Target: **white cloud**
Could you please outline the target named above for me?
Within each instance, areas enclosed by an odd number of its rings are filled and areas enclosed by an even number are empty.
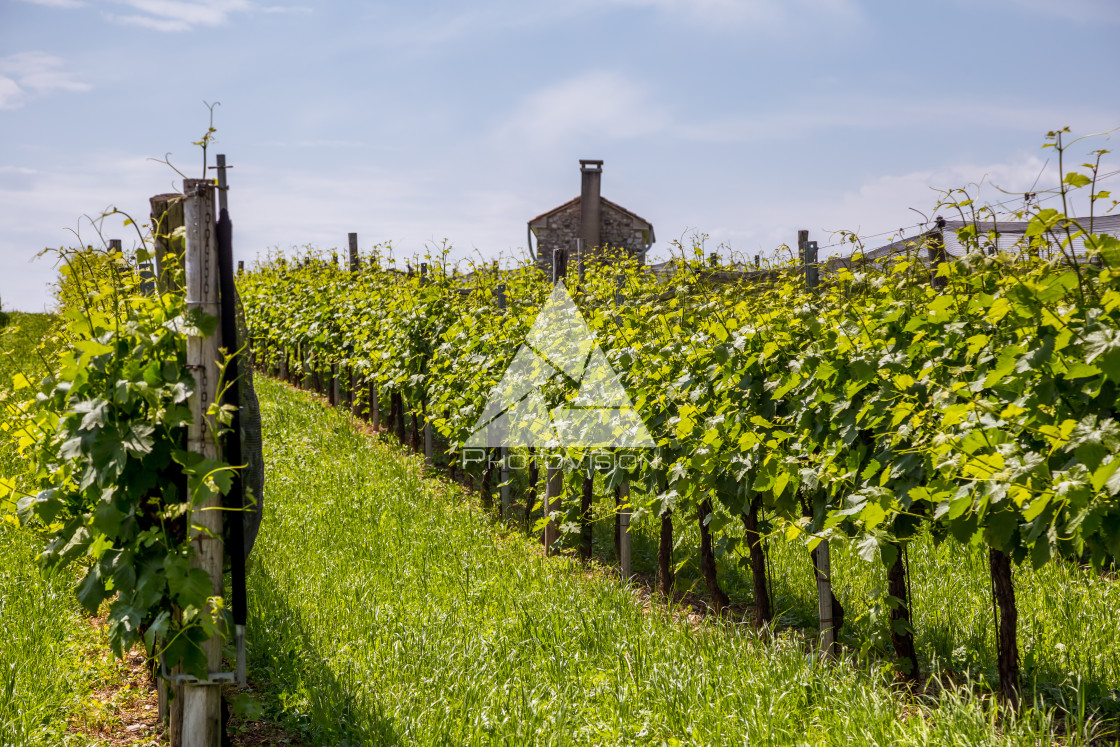
[[[307,6],[269,5],[259,5],[250,0],[115,0],[116,4],[129,8],[134,12],[119,13],[103,12],[105,18],[114,23],[144,27],[163,32],[174,32],[187,31],[197,27],[210,27],[224,25],[232,13],[254,10],[269,14],[291,14],[304,15],[313,13],[313,9]],[[72,9],[88,6],[83,0],[21,0],[27,3],[48,7]]]
[[[758,195],[753,204],[753,212],[767,217],[757,229],[717,224],[718,216],[708,220],[702,215],[695,215],[692,220],[700,220],[713,243],[726,242],[742,255],[750,256],[757,252],[771,257],[776,246],[793,244],[798,229],[809,229],[810,238],[819,242],[822,256],[852,252],[851,244],[841,244],[840,230],[853,232],[863,240],[867,250],[906,236],[913,236],[927,229],[938,213],[949,220],[960,219],[960,214],[941,202],[946,199],[948,190],[965,189],[977,206],[991,205],[1002,219],[1010,219],[1010,214],[1024,205],[1023,194],[1034,190],[1044,207],[1060,207],[1058,200],[1051,196],[1058,182],[1056,163],[1044,155],[1025,152],[1004,162],[946,164],[932,169],[874,176],[851,188],[839,191],[833,199],[825,195],[791,199],[791,195],[779,189],[770,194]],[[1071,204],[1070,213],[1080,215],[1085,210],[1084,199]],[[727,213],[723,206],[716,204],[713,216]],[[964,196],[958,193],[951,198],[960,201]]]
[[[0,74],[0,110],[16,108],[21,105],[23,92],[15,80]]]
[[[955,129],[995,129],[1010,132],[1031,132],[1040,136],[1050,130],[1074,123],[1078,132],[1105,131],[1117,126],[1115,115],[1100,108],[1073,105],[1065,101],[1046,101],[1036,104],[1021,104],[964,94],[959,96],[924,97],[910,100],[886,96],[849,96],[842,100],[827,98],[804,102],[795,110],[775,110],[734,117],[688,122],[673,125],[672,130],[681,139],[717,143],[741,143],[774,139],[789,140],[837,129],[896,131],[901,128]]]
[[[64,8],[75,8],[82,7],[86,4],[78,0],[21,0],[24,2],[47,7]]]
[[[96,216],[114,203],[131,213],[139,224],[146,221],[148,211],[147,196],[170,191],[170,170],[139,157],[116,158],[94,156],[79,159],[64,171],[13,165],[0,166],[0,224],[6,227],[0,238],[0,298],[5,309],[42,310],[49,297],[47,286],[56,276],[53,257],[35,258],[44,247],[75,246],[79,241],[69,229],[80,229],[82,243],[101,245],[100,239],[81,215]],[[113,216],[105,221],[106,238],[121,238],[127,248],[133,245],[136,230],[123,226],[123,216]]]
[[[744,26],[761,28],[788,27],[801,18],[828,19],[832,22],[839,20],[855,20],[861,15],[853,0],[608,0],[617,5],[654,8],[667,15],[699,24],[714,29],[739,29]]]
[[[268,14],[282,14],[305,15],[313,14],[313,8],[306,6],[257,6],[255,10]]]
[[[566,80],[531,94],[520,103],[510,117],[499,129],[500,139],[512,138],[537,144],[559,144],[591,136],[612,140],[626,140],[646,136],[665,129],[671,123],[668,114],[653,102],[650,91],[641,82],[613,72],[597,71]]]
[[[223,25],[232,13],[249,11],[254,7],[249,0],[120,0],[121,4],[139,13],[120,15],[111,13],[105,14],[108,19],[117,23],[139,26],[165,32],[187,31],[200,26],[211,27]]]
[[[21,107],[29,94],[45,94],[55,91],[82,92],[90,90],[91,86],[77,79],[74,74],[62,69],[66,62],[61,58],[37,51],[19,53],[0,58],[0,109],[15,109]]]
[[[1075,105],[1063,100],[1021,104],[1013,97],[980,98],[971,94],[907,99],[885,95],[850,95],[840,99],[831,95],[799,102],[796,109],[762,109],[748,114],[706,118],[693,111],[677,112],[660,102],[660,93],[641,80],[604,70],[573,77],[529,94],[520,101],[497,131],[498,139],[541,145],[563,145],[578,141],[614,141],[656,136],[666,140],[734,145],[796,140],[844,130],[860,131],[945,130],[971,131],[980,129],[1032,133],[1040,137],[1046,132],[1070,124],[1079,132],[1104,132],[1120,126],[1113,113],[1097,106]]]
[[[480,260],[476,246],[490,259],[504,251],[507,257],[525,243],[525,221],[541,210],[520,185],[477,185],[468,179],[456,180],[443,168],[376,169],[353,161],[324,173],[320,168],[263,167],[251,160],[236,163],[229,196],[236,258],[249,262],[272,247],[313,246],[320,249],[345,248],[347,233],[356,230],[364,254],[374,242],[393,241],[394,255],[401,264],[448,239],[454,244],[451,260]],[[52,257],[33,259],[45,246],[77,246],[78,240],[68,229],[80,228],[82,243],[100,245],[101,240],[82,215],[97,216],[111,206],[117,206],[141,224],[148,222],[149,196],[179,190],[182,180],[167,167],[143,157],[99,154],[82,157],[66,168],[31,168],[25,165],[0,165],[0,264],[0,298],[5,309],[41,310],[48,299],[47,286],[55,276]],[[127,251],[137,244],[135,228],[123,226],[123,214],[104,220],[104,239],[121,238]],[[197,169],[179,166],[193,177]]]
[[[988,4],[1011,11],[1022,11],[1078,23],[1107,23],[1116,24],[1120,23],[1120,8],[1114,0],[1063,0],[1056,2],[1049,0],[987,0]],[[974,9],[976,0],[968,0],[968,3],[958,3]]]
[[[320,139],[313,140],[294,140],[290,141],[282,140],[260,142],[260,146],[264,147],[287,148],[365,148],[370,145],[364,142],[348,140]]]
[[[978,205],[991,205],[1004,216],[1023,205],[1023,194],[1034,189],[1045,199],[1045,190],[1058,186],[1056,164],[1035,154],[1025,154],[1014,161],[988,164],[951,164],[930,170],[885,175],[869,180],[854,190],[845,191],[837,202],[829,207],[831,228],[879,233],[898,229],[909,235],[920,232],[919,224],[939,213],[951,221],[960,217],[953,209],[937,203],[947,197],[947,190],[965,189]],[[888,216],[895,216],[898,227],[887,224]],[[955,192],[951,200],[962,200],[964,195]],[[888,237],[871,244],[889,243]]]

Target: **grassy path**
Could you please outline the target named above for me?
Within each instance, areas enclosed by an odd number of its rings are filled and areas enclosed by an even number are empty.
[[[821,665],[806,656],[802,636],[791,631],[765,644],[741,627],[723,621],[696,626],[675,621],[659,605],[645,612],[631,591],[566,559],[543,559],[536,544],[496,528],[455,485],[423,477],[421,461],[355,430],[346,416],[274,382],[259,379],[268,477],[266,516],[250,572],[250,663],[256,680],[270,682],[267,702],[272,714],[315,744],[964,744],[1051,743],[1055,728],[1047,714],[1034,711],[996,723],[980,697],[968,691],[943,691],[922,703],[891,692],[880,669]]]
[[[109,664],[97,655],[97,638],[73,595],[74,575],[68,572],[43,575],[34,559],[42,544],[28,532],[19,528],[15,516],[0,510],[0,745],[84,745],[90,742],[83,736],[67,733],[68,724],[83,715],[88,722],[98,722],[102,715],[91,710],[92,694]],[[10,312],[7,326],[0,333],[0,405],[12,400],[8,390],[13,374],[21,372],[30,378],[42,374],[46,368],[34,349],[47,334],[53,321],[48,315]],[[5,437],[0,454],[0,475],[9,475],[17,471],[18,462],[14,447]],[[10,496],[0,500],[3,508],[12,508]]]

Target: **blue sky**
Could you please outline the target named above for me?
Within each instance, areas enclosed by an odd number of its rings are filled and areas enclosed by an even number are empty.
[[[1041,150],[1046,131],[1067,125],[1081,135],[1119,128],[1120,4],[1112,0],[929,0],[923,3],[844,0],[622,0],[304,3],[294,0],[0,0],[0,297],[5,308],[40,310],[49,302],[50,258],[30,261],[42,248],[76,244],[72,228],[89,244],[98,238],[80,218],[114,206],[146,219],[148,196],[177,189],[179,176],[157,160],[165,155],[190,177],[201,175],[201,153],[193,145],[208,125],[203,101],[216,102],[217,151],[228,155],[237,256],[248,261],[272,248],[345,246],[347,231],[357,231],[363,249],[391,239],[396,257],[417,254],[447,238],[457,259],[513,257],[525,248],[527,220],[579,194],[579,158],[604,159],[603,194],[654,223],[658,240],[651,256],[667,258],[672,241],[705,232],[708,249],[745,256],[770,254],[804,227],[825,248],[840,228],[861,232],[876,246],[931,212],[940,190],[981,182],[987,199],[1054,187],[1052,152]],[[136,243],[115,216],[104,221],[103,236]],[[1115,136],[1076,146],[1073,164],[1091,148],[1115,146]],[[1120,170],[1114,155],[1104,170]]]

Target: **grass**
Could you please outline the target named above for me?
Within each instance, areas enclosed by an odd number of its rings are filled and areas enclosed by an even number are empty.
[[[71,574],[52,574],[44,576],[33,558],[39,546],[30,534],[5,523],[0,528],[0,745],[88,745],[86,738],[66,731],[72,724],[90,718],[89,706],[94,700],[93,694],[112,666],[112,662],[95,654],[106,645],[79,610],[73,595],[74,580]]]
[[[42,546],[35,536],[20,528],[12,514],[0,510],[0,745],[43,745],[86,744],[84,738],[67,733],[68,721],[85,708],[106,664],[90,654],[97,644],[97,635],[80,611],[73,595],[74,576],[70,573],[43,574],[33,559]],[[11,312],[7,326],[0,335],[0,398],[6,406],[13,398],[7,386],[17,371],[31,378],[44,374],[45,364],[35,350],[48,335],[53,320],[48,315]],[[0,452],[0,474],[11,475],[18,469],[18,458],[10,442]]]
[[[1030,699],[1037,695],[1069,714],[1092,710],[1115,727],[1120,718],[1120,628],[1114,620],[1120,609],[1120,583],[1114,575],[1098,573],[1071,563],[1053,562],[1036,571],[1028,564],[1013,569],[1019,620],[1019,643],[1025,692]],[[916,646],[922,671],[957,681],[970,680],[994,689],[998,683],[992,602],[986,549],[949,540],[938,545],[924,535],[909,546]],[[851,546],[834,542],[831,549],[834,591],[847,610],[841,641],[866,659],[892,657],[887,631],[886,574],[881,562],[864,562]],[[769,543],[777,610],[783,626],[816,627],[816,588],[805,544],[779,537]],[[699,533],[695,522],[678,519],[675,523],[679,568],[675,582],[678,589],[705,593],[698,564]],[[749,569],[736,553],[722,556],[719,568],[721,582],[733,601],[749,601],[752,595]],[[659,520],[632,525],[636,570],[653,575]],[[597,530],[596,541],[604,557],[613,559],[613,529],[607,520]]]
[[[357,431],[345,415],[263,377],[259,380],[268,474],[265,520],[249,571],[251,673],[265,684],[270,714],[315,745],[390,744],[1049,744],[1059,738],[1076,744],[1100,726],[1089,718],[1070,734],[1054,708],[1029,708],[1017,715],[995,709],[981,687],[947,685],[914,698],[892,690],[889,670],[875,656],[824,665],[810,654],[806,635],[789,628],[767,641],[728,619],[691,624],[658,603],[644,610],[632,590],[567,558],[544,559],[536,543],[497,527],[458,486],[424,476],[421,460]],[[940,562],[956,568],[944,548],[916,547],[913,556],[918,611],[919,643],[963,666],[970,655],[979,669],[986,667],[983,575],[966,563],[969,583],[951,588]],[[1037,642],[1035,614],[1041,631],[1084,609],[1092,620],[1060,635],[1072,643],[1096,645],[1078,655],[1093,658],[1097,681],[1114,683],[1116,645],[1105,610],[1118,608],[1112,586],[1082,589],[1060,575],[1081,573],[1070,569],[1036,577],[1051,598],[1021,609],[1025,636]],[[779,602],[789,618],[804,617],[813,604],[807,562],[791,545],[774,547],[774,566]],[[838,586],[853,619],[873,606],[876,571],[838,549],[835,562]],[[867,617],[851,626],[857,642],[873,628]],[[1048,675],[1061,660],[1043,659],[1033,669]],[[949,637],[939,641],[935,632],[945,619],[952,620]],[[1033,581],[1019,576],[1023,597],[1033,594]],[[649,551],[641,533],[635,545],[644,563]]]

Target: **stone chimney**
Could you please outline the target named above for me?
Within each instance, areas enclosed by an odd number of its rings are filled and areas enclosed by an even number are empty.
[[[581,176],[580,223],[580,234],[585,252],[590,253],[601,244],[600,234],[601,220],[601,188],[602,160],[580,160]]]

